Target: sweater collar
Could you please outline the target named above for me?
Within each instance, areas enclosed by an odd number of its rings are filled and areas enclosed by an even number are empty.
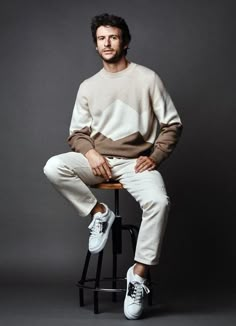
[[[135,68],[136,64],[132,62],[130,62],[130,64],[124,69],[118,72],[113,73],[108,71],[103,68],[100,70],[100,74],[105,77],[114,78],[118,78],[126,75]]]

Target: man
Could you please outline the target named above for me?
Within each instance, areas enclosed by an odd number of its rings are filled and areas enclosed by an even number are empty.
[[[173,150],[181,133],[182,125],[178,114],[170,97],[157,74],[152,70],[127,60],[126,56],[131,37],[128,27],[124,19],[113,15],[103,14],[93,18],[91,27],[96,49],[103,62],[103,68],[98,73],[84,81],[80,86],[73,111],[68,142],[73,151],[55,156],[49,159],[44,169],[45,174],[54,185],[74,206],[82,217],[91,214],[93,218],[90,224],[89,250],[93,253],[97,253],[103,249],[106,243],[110,229],[114,220],[114,213],[103,203],[99,203],[87,186],[112,179],[120,181],[125,189],[138,201],[143,212],[134,260],[134,265],[129,268],[127,274],[127,290],[124,305],[124,314],[129,319],[137,319],[142,315],[144,293],[150,292],[145,284],[148,268],[153,265],[157,265],[159,261],[160,250],[169,208],[169,199],[166,192],[163,180],[158,170],[159,165]]]

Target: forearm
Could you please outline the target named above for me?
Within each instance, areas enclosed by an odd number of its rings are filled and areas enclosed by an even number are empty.
[[[149,157],[154,160],[156,163],[158,165],[170,155],[173,151],[181,135],[183,127],[181,123],[172,123],[174,124],[166,125],[162,125],[161,128],[160,132],[155,142],[154,147],[153,153]]]
[[[84,155],[90,150],[94,148],[94,143],[93,139],[89,136],[89,134],[81,130],[82,131],[77,131],[68,137],[67,141],[70,147],[73,151],[81,153]]]

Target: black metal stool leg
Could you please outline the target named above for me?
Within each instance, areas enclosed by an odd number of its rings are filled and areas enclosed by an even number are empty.
[[[122,253],[122,229],[121,224],[122,226],[122,220],[119,211],[119,190],[115,189],[115,207],[114,205],[115,220],[113,224],[113,229],[112,227],[113,232],[112,236],[113,240],[113,253],[120,254]]]
[[[95,284],[94,295],[94,313],[97,314],[99,313],[98,306],[98,290],[100,283],[101,270],[102,266],[103,255],[103,251],[102,250],[99,254],[98,259],[97,269],[96,276]]]
[[[122,225],[122,229],[125,230],[129,231],[130,237],[131,235],[132,247],[134,253],[135,253],[136,245],[137,238],[136,234],[136,230],[138,232],[135,226],[131,225]]]
[[[87,251],[87,253],[84,266],[81,279],[80,280],[78,283],[80,285],[84,285],[84,283],[86,279],[88,268],[88,267],[90,260],[91,255],[90,251]],[[84,290],[83,288],[79,288],[79,292],[80,304],[81,307],[84,306]]]
[[[113,263],[112,280],[112,288],[115,289],[117,288],[117,280],[116,282],[117,278],[117,254],[113,252]],[[117,294],[116,292],[112,292],[112,301],[115,302],[117,301]]]
[[[150,292],[148,296],[148,305],[151,306],[152,306],[152,298],[153,296],[151,284],[151,277],[150,270],[148,270],[147,279],[150,284]]]
[[[117,254],[120,254],[122,251],[122,238],[121,229],[122,231],[121,222],[121,217],[119,214],[119,190],[115,189],[114,196],[114,206],[115,220],[113,224],[112,231],[112,246],[113,254],[112,275],[112,288],[115,289],[117,288]],[[112,301],[115,302],[117,298],[117,293],[113,291],[112,296]]]

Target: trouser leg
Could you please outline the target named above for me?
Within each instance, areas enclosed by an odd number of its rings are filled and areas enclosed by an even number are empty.
[[[81,216],[87,216],[91,211],[97,202],[97,200],[87,185],[97,184],[105,180],[102,177],[94,176],[87,160],[82,154],[74,152],[70,152],[58,155],[57,155],[50,158],[47,162],[44,168],[44,172],[48,179],[54,186],[76,209]]]
[[[169,206],[169,198],[166,193],[165,186],[161,174],[157,171],[145,171],[141,173],[135,173],[134,168],[137,160],[130,160],[126,163],[127,167],[123,166],[123,170],[119,179],[127,191],[138,201],[143,212],[136,248],[135,257],[135,261],[149,265],[154,265],[158,264],[161,248],[162,241],[168,216]]]

